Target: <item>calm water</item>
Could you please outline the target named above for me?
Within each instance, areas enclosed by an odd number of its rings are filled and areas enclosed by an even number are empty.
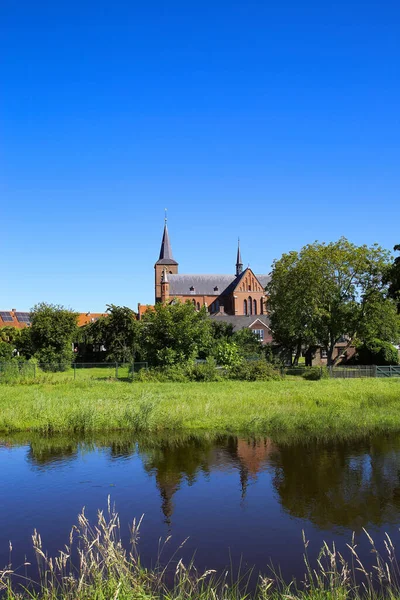
[[[127,546],[129,539],[128,525],[134,517],[145,515],[141,531],[140,553],[145,564],[150,565],[156,560],[159,537],[172,536],[165,553],[165,559],[185,538],[190,537],[178,555],[187,560],[195,554],[198,568],[224,569],[231,562],[237,566],[242,556],[244,565],[255,565],[257,571],[268,572],[268,563],[279,564],[285,577],[301,577],[304,571],[302,553],[302,529],[310,541],[310,555],[315,557],[324,540],[335,541],[344,552],[354,529],[362,557],[368,561],[371,553],[361,528],[366,528],[378,540],[382,541],[384,531],[388,532],[395,543],[400,541],[400,437],[377,437],[355,443],[334,443],[282,444],[268,438],[256,440],[231,436],[201,439],[140,439],[113,436],[88,440],[57,438],[0,438],[1,493],[0,498],[0,568],[9,562],[9,540],[13,542],[12,562],[14,566],[21,564],[26,554],[30,558],[30,537],[35,527],[41,533],[44,546],[51,554],[63,546],[82,506],[90,517],[94,517],[98,508],[106,508],[109,494],[119,512]]]

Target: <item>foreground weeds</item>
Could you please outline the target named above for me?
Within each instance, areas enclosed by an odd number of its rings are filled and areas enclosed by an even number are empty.
[[[133,522],[131,528],[131,551],[125,550],[121,542],[119,516],[109,502],[107,515],[99,510],[96,524],[91,525],[83,510],[78,518],[78,524],[72,528],[68,544],[54,557],[49,557],[43,549],[40,535],[36,530],[32,537],[37,563],[38,580],[29,579],[13,569],[11,564],[0,572],[0,592],[6,600],[162,600],[214,600],[321,599],[367,599],[400,598],[400,571],[391,539],[387,534],[385,542],[386,556],[380,555],[371,536],[366,532],[376,562],[368,572],[359,558],[354,540],[348,545],[352,558],[350,565],[334,547],[324,543],[315,567],[310,564],[307,555],[308,541],[303,537],[305,552],[305,574],[302,582],[285,583],[275,572],[269,577],[259,575],[255,591],[249,592],[249,576],[240,576],[232,583],[231,574],[227,572],[219,576],[212,569],[202,573],[197,571],[193,562],[185,566],[179,558],[180,546],[168,564],[163,566],[160,559],[152,570],[145,569],[141,564],[138,549],[141,520]],[[159,553],[160,558],[164,546],[160,544]]]

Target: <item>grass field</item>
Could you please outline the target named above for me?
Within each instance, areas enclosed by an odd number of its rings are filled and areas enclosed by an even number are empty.
[[[26,385],[1,385],[0,390],[0,432],[33,431],[44,433],[98,432],[114,430],[124,430],[148,432],[175,431],[198,431],[264,434],[307,435],[323,438],[353,436],[385,431],[400,431],[400,380],[385,380],[373,379],[304,381],[304,379],[260,382],[174,383],[134,384],[122,381],[79,381]]]

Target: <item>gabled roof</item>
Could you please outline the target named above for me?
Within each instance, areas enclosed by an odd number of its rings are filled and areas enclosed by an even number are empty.
[[[223,274],[219,275],[203,274],[168,274],[170,286],[169,290],[170,296],[179,295],[188,295],[221,296],[225,296],[233,293],[240,281],[249,269],[245,269],[239,276]],[[268,275],[254,275],[263,287],[267,284],[270,278]]]
[[[220,296],[236,277],[232,275],[228,275],[178,274],[169,274],[170,292],[170,296],[177,295],[193,295]]]
[[[254,325],[258,321],[266,326],[270,329],[270,320],[268,315],[247,315],[242,316],[238,315],[231,315],[216,313],[210,316],[210,318],[216,321],[231,324],[233,325],[233,330],[236,331]]]
[[[178,264],[173,258],[172,252],[167,225],[165,221],[162,241],[160,251],[159,259],[155,264],[170,265],[176,265]]]

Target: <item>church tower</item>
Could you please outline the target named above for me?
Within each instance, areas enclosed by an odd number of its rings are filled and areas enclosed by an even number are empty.
[[[176,274],[178,273],[178,263],[173,258],[167,225],[167,218],[165,218],[164,228],[159,258],[154,267],[155,269],[155,302],[162,302],[162,287],[163,273]]]

